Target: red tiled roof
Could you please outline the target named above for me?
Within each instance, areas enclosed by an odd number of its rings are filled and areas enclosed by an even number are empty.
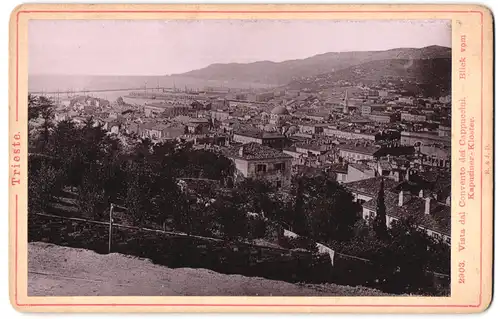
[[[248,160],[269,159],[293,159],[293,157],[280,151],[273,148],[269,147],[253,142],[237,146],[234,146],[226,150],[225,154],[230,158],[236,158]],[[240,151],[241,147],[243,150],[243,155],[240,155]]]
[[[368,170],[372,170],[368,165],[360,163],[351,163],[348,165],[358,170],[363,172]]]
[[[234,135],[238,135],[256,138],[265,139],[281,138],[285,138],[285,136],[281,134],[277,133],[269,132],[254,130],[240,130],[242,131],[235,132]]]
[[[341,163],[335,163],[330,166],[330,171],[336,172],[339,173],[347,174],[348,170],[348,166]]]
[[[375,177],[361,180],[347,183],[343,185],[353,192],[362,193],[368,196],[375,197],[379,190],[382,179],[384,180],[384,188],[387,190],[393,190],[400,184],[392,179],[384,177]]]
[[[341,150],[357,153],[362,154],[372,155],[372,156],[381,148],[377,147],[368,145],[366,146],[362,145],[358,146],[349,144],[343,144],[345,145],[340,145],[339,148]]]
[[[307,150],[322,152],[326,151],[326,149],[322,146],[324,145],[309,144],[303,143],[299,143],[296,145],[296,149],[299,148]]]
[[[450,207],[431,199],[430,206],[430,214],[425,214],[425,198],[422,198],[414,196],[405,196],[403,202],[403,206],[399,206],[399,194],[389,191],[385,191],[385,198],[386,212],[388,216],[399,219],[410,216],[414,217],[417,224],[427,229],[435,231],[450,236],[451,232],[451,211]],[[371,210],[376,211],[377,199],[376,197],[371,200],[364,203],[362,206]]]
[[[209,123],[209,120],[205,118],[193,118],[188,122],[193,123]]]

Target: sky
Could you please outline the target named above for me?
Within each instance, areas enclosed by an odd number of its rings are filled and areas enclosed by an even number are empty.
[[[362,21],[316,20],[114,20],[30,20],[28,33],[29,74],[120,75],[161,75],[181,73],[202,68],[214,63],[246,63],[264,60],[278,62],[293,59],[301,59],[328,52],[361,51],[382,50],[405,47],[419,48],[431,45],[451,46],[451,24],[449,20],[377,20]]]

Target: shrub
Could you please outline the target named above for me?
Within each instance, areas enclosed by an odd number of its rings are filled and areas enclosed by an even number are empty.
[[[317,252],[318,250],[316,244],[313,240],[306,237],[300,236],[295,238],[285,237],[287,236],[283,236],[278,241],[279,245],[285,248],[292,249],[304,249],[311,252]]]

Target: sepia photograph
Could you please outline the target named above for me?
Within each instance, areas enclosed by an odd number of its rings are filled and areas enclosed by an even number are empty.
[[[452,112],[452,21],[447,19],[382,19],[378,20],[274,19],[172,19],[164,20],[112,19],[31,19],[27,24],[27,190],[27,296],[384,296],[451,297],[452,204],[452,116],[460,119],[462,107],[455,104]],[[475,183],[473,174],[467,181],[467,187]],[[456,201],[466,200],[457,194]]]

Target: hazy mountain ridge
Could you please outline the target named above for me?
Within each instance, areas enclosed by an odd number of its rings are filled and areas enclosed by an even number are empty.
[[[419,60],[447,58],[451,58],[451,48],[436,46],[430,46],[422,48],[397,48],[384,51],[364,51],[342,52],[333,52],[316,55],[308,58],[281,62],[262,61],[250,63],[213,64],[205,68],[177,75],[180,76],[188,76],[194,78],[216,80],[232,80],[248,82],[258,82],[274,84],[286,84],[295,78],[312,76],[345,69],[357,65],[373,61],[396,59]]]
[[[313,89],[318,89],[331,86],[331,83],[338,81],[347,81],[353,83],[362,83],[366,85],[376,85],[391,82],[402,86],[410,92],[427,96],[440,96],[450,94],[451,88],[451,58],[434,58],[432,59],[395,59],[379,60],[367,62],[334,72],[320,74],[306,79],[304,78],[292,81],[288,85],[289,88],[296,89],[307,87]]]

